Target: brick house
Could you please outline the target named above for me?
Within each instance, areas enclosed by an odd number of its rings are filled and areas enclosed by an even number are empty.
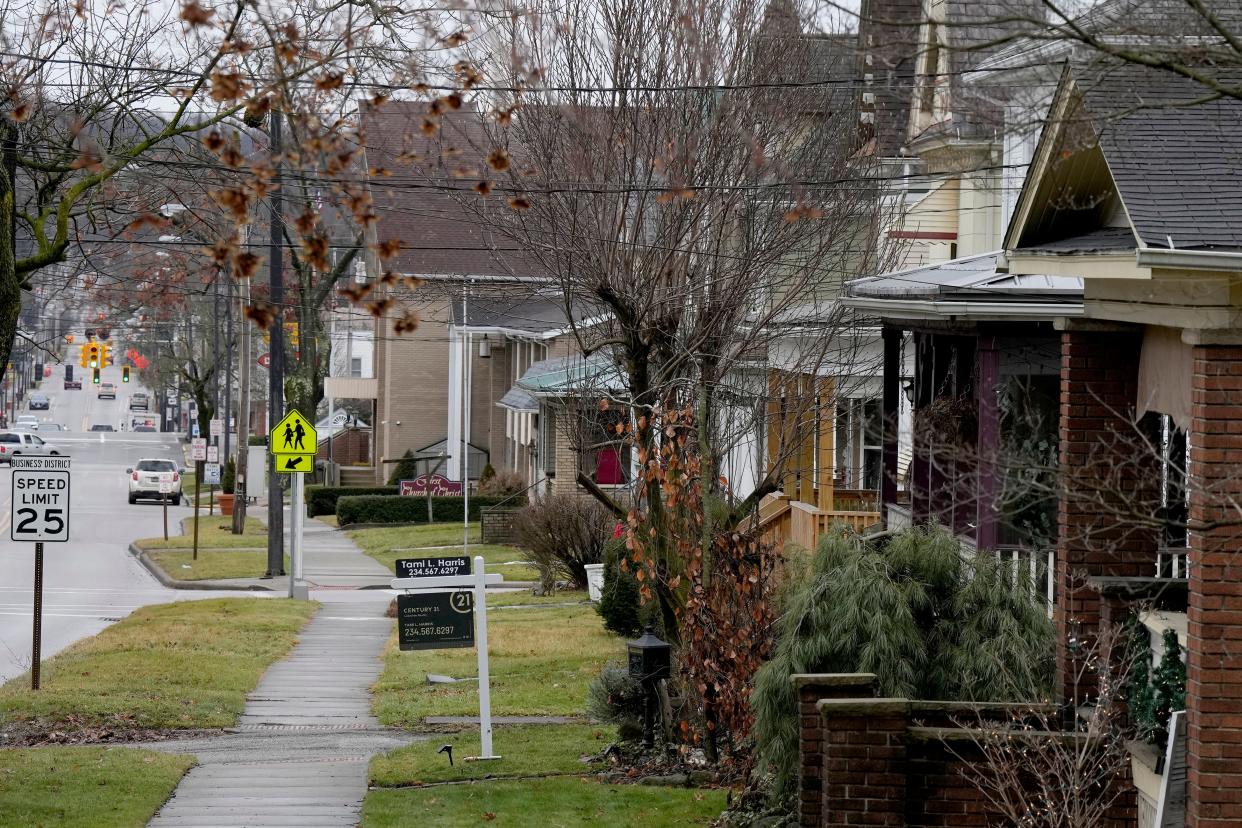
[[[415,276],[422,282],[415,291],[401,286],[385,289],[395,308],[417,312],[420,325],[411,333],[398,334],[394,328],[402,312],[385,313],[375,320],[375,479],[383,483],[407,450],[420,458],[420,467],[457,479],[477,480],[485,465],[516,472],[535,482],[534,437],[538,430],[538,412],[525,397],[510,392],[530,364],[573,351],[566,308],[544,274],[509,241],[493,232],[489,221],[461,201],[455,190],[469,191],[470,182],[446,175],[434,165],[440,148],[418,129],[427,107],[419,102],[390,102],[381,108],[364,110],[363,129],[367,136],[366,161],[369,170],[399,170],[419,186],[395,186],[388,175],[372,175],[369,182],[378,218],[377,239],[399,239],[401,252],[382,267],[374,255],[367,258],[366,276],[374,284],[385,267],[401,276]],[[460,137],[464,146],[478,145],[477,111],[468,107],[446,119],[445,133]],[[463,443],[467,445],[465,465],[461,460]]]

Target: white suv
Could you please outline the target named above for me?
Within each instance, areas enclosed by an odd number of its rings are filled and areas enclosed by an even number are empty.
[[[57,456],[61,454],[58,448],[35,435],[24,431],[2,431],[0,435],[0,462],[8,463],[13,456],[24,454],[28,455]]]
[[[133,505],[139,499],[161,499],[165,496],[160,490],[162,481],[168,481],[172,490],[166,494],[174,505],[180,505],[182,497],[182,470],[172,460],[155,458],[139,459],[136,467],[125,470],[129,476],[128,487],[128,502]]]

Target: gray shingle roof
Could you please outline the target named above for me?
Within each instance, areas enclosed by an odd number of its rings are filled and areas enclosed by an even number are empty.
[[[1204,96],[1204,86],[1161,71],[1132,66],[1112,71],[1097,80],[1080,84],[1088,111],[1099,130],[1099,141],[1120,196],[1143,245],[1151,247],[1200,248],[1242,248],[1242,150],[1242,101],[1226,99],[1188,105]]]
[[[1034,275],[1014,275],[997,271],[1001,257],[1000,252],[993,252],[851,281],[846,284],[847,305],[850,298],[887,299],[903,300],[934,299],[940,301],[994,302],[1025,301],[1081,303],[1083,287],[1081,278]]]

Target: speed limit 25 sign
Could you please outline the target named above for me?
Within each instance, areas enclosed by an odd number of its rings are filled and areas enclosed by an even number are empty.
[[[38,542],[67,542],[69,538],[70,481],[70,459],[65,457],[19,457],[12,458],[12,494],[11,539],[15,541]]]

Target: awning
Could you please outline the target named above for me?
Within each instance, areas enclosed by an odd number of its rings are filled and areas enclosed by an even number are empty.
[[[375,399],[379,396],[377,378],[336,377],[330,376],[325,379],[324,392],[325,396],[334,399]]]
[[[516,386],[508,391],[496,404],[497,406],[518,412],[539,412],[539,403],[532,395],[523,389]]]

